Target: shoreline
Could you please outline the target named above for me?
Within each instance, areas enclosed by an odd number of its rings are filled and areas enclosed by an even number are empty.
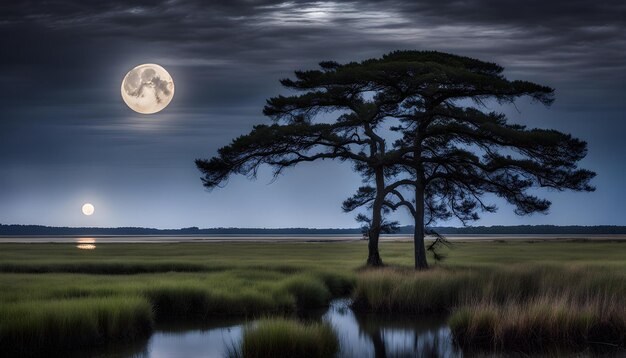
[[[121,236],[105,235],[92,235],[78,236],[62,235],[60,236],[0,236],[0,244],[7,244],[60,243],[96,243],[100,244],[111,243],[131,243],[135,244],[142,243],[233,243],[239,242],[248,243],[314,243],[337,242],[366,242],[360,235],[214,235],[174,235],[170,236],[164,235],[125,235]],[[493,234],[495,235],[443,235],[451,242],[482,242],[505,241],[593,241],[597,242],[610,241],[626,241],[626,234],[589,235],[585,234],[553,234],[539,235],[535,234],[503,235]],[[380,238],[380,242],[405,242],[413,240],[412,236],[403,234],[401,235],[385,235]],[[434,238],[431,236],[426,236],[427,240]]]

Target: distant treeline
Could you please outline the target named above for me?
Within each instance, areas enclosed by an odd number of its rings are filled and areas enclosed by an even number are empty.
[[[54,227],[35,225],[4,225],[0,224],[0,235],[111,235],[293,235],[297,234],[301,235],[346,234],[357,234],[361,233],[361,229],[321,229],[299,228],[277,228],[273,229],[261,228],[209,228],[201,229],[197,227],[192,227],[176,229],[162,229],[135,227],[102,228],[92,227]]]
[[[551,234],[555,235],[562,234],[626,234],[626,226],[601,225],[597,226],[579,226],[573,225],[567,226],[545,225],[519,225],[515,226],[488,226],[456,227],[444,227],[432,228],[440,234],[465,234],[469,235],[492,234]]]
[[[210,228],[202,229],[195,227],[176,229],[163,229],[132,227],[104,228],[90,227],[53,227],[37,225],[6,225],[0,224],[0,235],[32,235],[36,236],[59,235],[77,236],[84,235],[336,235],[361,234],[361,228],[340,229],[336,228],[323,229],[297,228]],[[473,235],[492,234],[590,234],[626,234],[626,226],[566,226],[544,225],[521,225],[517,226],[486,226],[460,227],[436,227],[432,229],[443,235],[457,234]],[[413,226],[401,226],[398,234],[413,234]]]

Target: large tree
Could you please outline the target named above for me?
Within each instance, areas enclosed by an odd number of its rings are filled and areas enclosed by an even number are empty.
[[[478,211],[494,212],[496,207],[485,202],[484,194],[494,194],[514,205],[516,213],[521,215],[547,211],[551,203],[528,192],[530,188],[539,187],[588,191],[594,189],[588,184],[594,173],[577,167],[577,163],[586,155],[586,143],[556,130],[532,129],[508,123],[504,114],[484,111],[485,103],[513,103],[519,97],[526,96],[545,105],[552,104],[554,91],[548,87],[524,81],[509,81],[502,74],[503,68],[495,64],[440,52],[398,51],[379,58],[342,65],[334,62],[323,62],[321,70],[296,72],[296,79],[280,81],[287,87],[305,93],[286,97],[281,96],[270,99],[263,112],[280,124],[256,127],[251,134],[239,138],[220,150],[217,158],[196,161],[204,176],[204,185],[211,188],[224,181],[231,173],[254,174],[260,164],[274,165],[277,174],[284,168],[301,162],[328,158],[352,161],[369,185],[360,188],[358,192],[344,203],[344,210],[353,210],[366,204],[371,210],[371,217],[367,219],[370,232],[370,252],[367,263],[374,265],[382,264],[378,251],[378,236],[383,225],[383,210],[406,207],[414,218],[415,266],[420,269],[428,267],[424,242],[426,226],[436,221],[455,217],[465,224],[478,218]],[[312,123],[320,112],[339,113],[331,124]],[[385,124],[398,134],[393,146],[386,145],[389,139],[379,133]]]
[[[559,190],[590,191],[595,190],[589,183],[596,173],[578,168],[577,164],[587,153],[586,143],[567,134],[548,129],[529,129],[522,125],[509,123],[503,113],[484,111],[487,103],[511,104],[519,97],[526,96],[539,103],[550,105],[554,99],[554,89],[526,81],[509,81],[503,75],[501,66],[464,57],[435,53],[397,52],[387,55],[386,60],[402,62],[416,60],[421,61],[424,65],[409,70],[403,78],[405,86],[414,90],[415,95],[407,99],[394,115],[404,123],[396,128],[403,136],[394,145],[403,155],[402,165],[413,174],[414,207],[405,202],[415,217],[415,268],[427,268],[423,239],[426,225],[434,220],[455,217],[463,223],[478,219],[478,211],[494,212],[497,206],[485,202],[484,195],[490,193],[502,198],[515,207],[515,214],[522,215],[548,211],[551,203],[534,195],[529,189],[540,187]]]

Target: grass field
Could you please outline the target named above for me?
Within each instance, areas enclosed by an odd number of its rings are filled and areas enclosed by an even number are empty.
[[[356,309],[386,312],[413,312],[448,311],[452,328],[461,343],[471,344],[489,333],[485,347],[499,349],[518,348],[519,339],[511,339],[521,332],[545,332],[541,342],[565,342],[580,335],[597,339],[597,334],[605,334],[613,344],[626,344],[626,318],[623,308],[626,303],[626,242],[457,242],[448,253],[448,259],[427,272],[412,272],[412,243],[392,242],[381,244],[381,256],[390,267],[381,271],[361,270],[366,254],[366,242],[312,243],[111,244],[100,244],[93,250],[79,250],[72,244],[0,244],[0,346],[15,348],[20,355],[34,352],[40,347],[88,346],[119,340],[131,340],[150,331],[153,323],[171,320],[207,320],[220,315],[239,315],[254,316],[288,312],[326,305],[330,298],[350,294],[356,296]],[[553,333],[562,326],[572,327],[566,338]],[[503,316],[509,320],[492,320],[488,317]],[[536,342],[525,342],[530,347],[537,347]]]

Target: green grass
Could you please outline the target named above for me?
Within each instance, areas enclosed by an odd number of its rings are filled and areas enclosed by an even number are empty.
[[[576,305],[593,292],[605,292],[623,307],[625,303],[626,242],[480,242],[455,244],[446,261],[428,272],[416,273],[409,269],[413,261],[411,242],[381,243],[381,256],[391,267],[378,272],[361,269],[367,253],[366,242],[347,243],[212,243],[160,244],[96,244],[96,250],[79,250],[72,244],[0,244],[0,342],[11,347],[28,346],[35,350],[43,344],[48,336],[60,347],[91,346],[122,338],[130,339],[142,331],[129,324],[120,329],[110,328],[120,336],[102,333],[101,323],[93,324],[95,314],[98,322],[117,322],[118,313],[103,302],[136,302],[118,306],[137,311],[137,317],[144,317],[147,307],[154,322],[189,320],[208,321],[217,316],[236,315],[255,317],[271,314],[280,314],[326,305],[330,298],[354,293],[358,308],[371,311],[416,313],[436,311],[455,312],[475,312],[479,309],[502,310],[530,304],[540,299],[555,303],[561,297],[577,298]],[[464,314],[466,324],[455,326],[455,335],[469,337],[475,320],[481,320],[480,315]],[[92,332],[84,342],[74,340],[85,325]],[[62,307],[80,307],[82,314],[74,314]],[[31,328],[19,328],[24,316]],[[515,325],[508,325],[507,332],[514,332]]]
[[[270,271],[261,272],[237,270],[211,273],[180,273],[174,272],[155,274],[118,275],[52,274],[0,274],[0,286],[8,289],[0,291],[0,302],[19,302],[25,299],[44,302],[50,300],[133,295],[143,297],[151,304],[158,320],[171,318],[188,319],[193,318],[203,320],[215,315],[239,315],[246,316],[269,312],[291,312],[300,309],[324,306],[331,296],[330,291],[324,280],[329,273],[289,274]],[[350,287],[353,283],[354,279],[339,273],[335,279]]]
[[[331,325],[327,323],[310,323],[306,324],[293,320],[278,318],[264,319],[245,329],[240,347],[236,347],[230,354],[234,357],[257,358],[290,357],[319,358],[333,357],[339,349],[339,341]]]
[[[367,252],[366,242],[338,243],[240,243],[96,244],[96,250],[78,250],[73,244],[0,244],[0,272],[39,273],[84,273],[105,275],[174,272],[215,272],[237,269],[290,273],[319,269],[335,272],[354,270],[364,264]],[[626,269],[626,242],[540,242],[532,243],[518,241],[505,243],[491,242],[456,243],[450,252],[444,267],[493,266],[530,263],[537,264],[577,264]],[[412,242],[390,242],[381,244],[381,254],[386,264],[411,267],[413,263]]]
[[[206,244],[185,243],[181,244],[96,244],[96,250],[78,250],[73,244],[2,244],[0,252],[0,272],[41,273],[62,273],[117,274],[158,273],[171,271],[182,272],[213,272],[237,269],[291,273],[311,269],[327,268],[332,271],[355,268],[363,264],[366,246],[361,243],[215,243]]]
[[[150,305],[144,298],[129,296],[127,297],[106,297],[3,303],[0,307],[0,345],[3,349],[4,354],[25,356],[52,352],[56,350],[71,347],[76,348],[95,345],[113,341],[131,341],[146,336],[151,332],[153,324],[153,313]]]

